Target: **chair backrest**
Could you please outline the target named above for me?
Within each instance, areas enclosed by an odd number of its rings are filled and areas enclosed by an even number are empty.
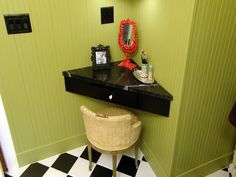
[[[125,147],[130,144],[131,138],[131,131],[132,127],[131,122],[131,117],[129,114],[118,116],[108,116],[97,114],[90,110],[84,106],[80,107],[82,114],[83,112],[83,117],[86,133],[87,138],[90,142],[92,144],[98,148],[102,149],[103,150],[116,150]]]

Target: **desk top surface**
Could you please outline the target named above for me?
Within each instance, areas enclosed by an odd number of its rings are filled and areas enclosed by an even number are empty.
[[[110,69],[102,70],[93,70],[91,66],[89,67],[80,68],[67,71],[64,71],[63,74],[66,77],[76,78],[79,79],[93,83],[109,87],[112,87],[125,90],[132,92],[139,93],[168,100],[173,100],[173,96],[158,83],[155,81],[153,85],[144,84],[139,81],[135,78],[130,70],[126,68],[117,66],[118,62],[113,62]]]

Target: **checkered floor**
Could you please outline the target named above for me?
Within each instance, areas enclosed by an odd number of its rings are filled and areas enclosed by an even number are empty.
[[[92,158],[93,166],[92,171],[88,171],[88,160],[87,145],[79,148],[69,151],[59,155],[54,156],[44,160],[39,161],[33,164],[28,165],[19,169],[19,171],[14,174],[6,174],[6,177],[67,177],[112,177],[112,158],[110,154],[102,154],[92,149]],[[117,160],[117,177],[146,177],[144,176],[152,177],[156,177],[150,166],[144,157],[141,151],[139,149],[139,158],[138,162],[139,166],[137,170],[135,167],[134,150],[132,150],[122,155],[118,155]]]
[[[5,177],[112,177],[112,159],[111,155],[107,154],[102,154],[92,149],[92,156],[93,166],[92,171],[88,171],[88,162],[87,145],[79,148],[51,157],[23,167],[18,170],[15,174],[5,174]],[[134,152],[132,150],[126,153],[118,155],[117,160],[117,177],[156,177],[150,166],[144,157],[142,152],[139,149],[139,160],[138,162],[139,166],[137,170],[135,167]],[[228,168],[225,168],[207,176],[208,177],[232,177],[232,175],[228,172]]]
[[[212,174],[211,174],[206,177],[232,177],[231,173],[228,171],[228,168],[223,168],[225,169],[219,170],[217,171]]]

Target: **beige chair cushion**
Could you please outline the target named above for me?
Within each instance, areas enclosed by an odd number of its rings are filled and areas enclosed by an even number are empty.
[[[98,148],[102,150],[109,151],[118,151],[129,148],[131,146],[136,142],[140,135],[141,129],[141,123],[134,114],[124,109],[112,107],[101,110],[96,113],[93,112],[84,106],[80,107],[83,116],[87,138],[91,144]]]
[[[121,108],[113,107],[107,107],[101,110],[97,111],[97,114],[100,114],[106,116],[110,116],[111,119],[114,116],[118,116],[127,115],[127,114],[131,116],[131,124],[133,124],[137,122],[138,121],[139,121],[135,114],[134,114],[131,112],[127,110]]]

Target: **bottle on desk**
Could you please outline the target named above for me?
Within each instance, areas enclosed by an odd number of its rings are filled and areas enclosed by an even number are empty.
[[[141,70],[142,73],[142,77],[146,78],[148,73],[148,64],[144,63],[142,63]]]
[[[142,60],[141,71],[142,74],[141,77],[147,78],[148,72],[148,65],[147,56],[142,49],[141,60]]]
[[[148,67],[148,77],[147,75],[148,79],[149,80],[153,80],[153,66],[149,64]]]

